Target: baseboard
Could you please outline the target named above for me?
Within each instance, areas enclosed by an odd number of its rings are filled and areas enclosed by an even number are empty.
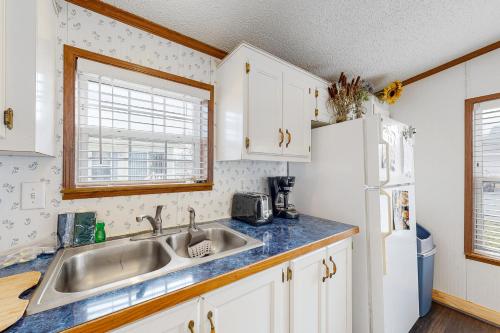
[[[494,310],[471,302],[455,296],[433,289],[432,296],[433,300],[438,303],[456,310],[486,322],[498,327],[500,327],[500,313]]]

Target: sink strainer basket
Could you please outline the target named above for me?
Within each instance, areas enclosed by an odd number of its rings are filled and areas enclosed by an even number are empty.
[[[192,246],[188,247],[188,253],[191,258],[200,258],[205,256],[211,254],[212,250],[212,241],[210,240],[204,240]]]

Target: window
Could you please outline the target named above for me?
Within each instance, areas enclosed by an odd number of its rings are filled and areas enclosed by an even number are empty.
[[[213,86],[71,47],[65,45],[64,127],[64,199],[201,190],[210,190],[212,186],[213,112]]]
[[[500,93],[487,96],[466,100],[466,149],[465,208],[465,253],[468,258],[487,262],[498,265],[500,261]]]

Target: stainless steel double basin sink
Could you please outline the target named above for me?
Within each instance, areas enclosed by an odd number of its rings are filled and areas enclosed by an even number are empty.
[[[261,242],[218,223],[210,223],[199,226],[208,233],[208,237],[212,242],[212,253],[202,258],[190,258],[187,251],[188,241],[188,232],[184,229],[176,229],[169,232],[177,232],[158,237],[135,240],[124,238],[91,245],[65,249],[58,252],[46,273],[39,287],[35,290],[27,310],[27,314],[32,314],[73,302],[160,276],[181,269],[261,246]]]

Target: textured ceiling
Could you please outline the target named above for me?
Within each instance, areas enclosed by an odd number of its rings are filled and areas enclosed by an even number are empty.
[[[106,2],[229,52],[242,41],[246,41],[326,79],[336,79],[342,70],[351,75],[361,75],[378,87],[396,79],[404,79],[493,42],[500,40],[500,0],[379,0],[375,1],[365,0],[338,1],[334,0],[172,0],[103,0]]]

